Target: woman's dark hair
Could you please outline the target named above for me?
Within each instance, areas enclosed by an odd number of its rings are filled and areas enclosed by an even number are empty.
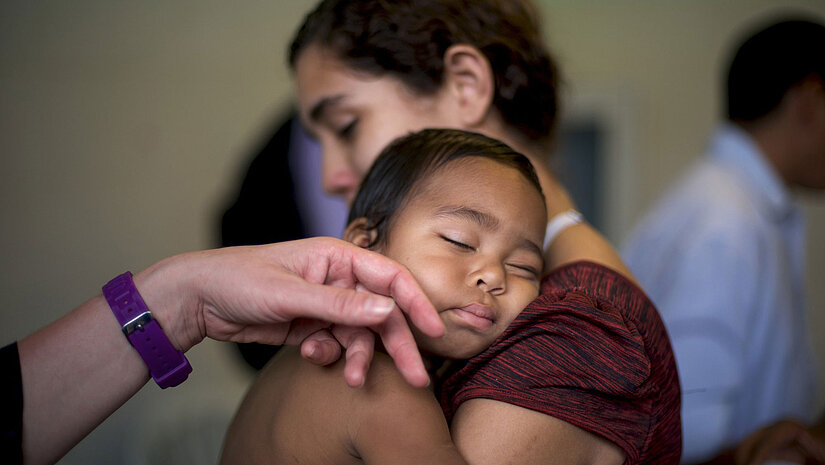
[[[397,78],[410,88],[424,95],[434,94],[442,84],[445,51],[452,45],[467,44],[479,49],[490,62],[495,82],[494,105],[507,123],[532,140],[546,142],[551,138],[558,109],[557,89],[559,80],[556,66],[543,42],[535,8],[525,0],[324,0],[310,13],[292,41],[289,52],[289,63],[293,68],[301,52],[311,45],[317,44],[332,51],[349,67],[378,76],[388,74]]]
[[[533,166],[526,157],[499,141],[477,133],[451,129],[427,129],[396,139],[381,152],[364,179],[350,209],[348,223],[360,218],[367,218],[365,229],[376,233],[374,238],[368,246],[384,245],[396,214],[400,212],[423,181],[449,162],[468,157],[477,157],[492,160],[517,170],[533,185],[544,200],[540,184]]]
[[[787,91],[807,77],[816,76],[825,84],[825,26],[807,20],[795,19],[777,22],[767,27],[763,27],[748,37],[737,50],[730,64],[727,79],[727,113],[730,120],[740,122],[753,122],[765,116],[778,107]]]

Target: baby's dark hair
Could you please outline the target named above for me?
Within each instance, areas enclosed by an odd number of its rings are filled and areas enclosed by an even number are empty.
[[[529,0],[411,0],[389,1],[363,0],[324,0],[307,17],[292,41],[289,52],[289,63],[293,70],[300,53],[314,43],[330,50],[349,67],[378,76],[390,74],[421,95],[433,95],[442,85],[445,52],[451,45],[466,44],[476,47],[490,61],[495,87],[493,104],[506,122],[530,139],[545,144],[551,139],[559,106],[557,94],[560,74],[544,43],[535,9]]]
[[[381,152],[364,179],[350,209],[348,223],[360,218],[366,218],[365,230],[376,232],[368,248],[385,245],[389,231],[396,216],[406,205],[421,183],[449,162],[468,157],[477,157],[492,160],[517,170],[535,187],[544,202],[544,197],[535,169],[527,157],[517,152],[502,142],[477,133],[452,129],[426,129],[396,139]]]

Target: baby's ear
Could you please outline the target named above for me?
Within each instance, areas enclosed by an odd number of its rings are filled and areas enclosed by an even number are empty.
[[[376,230],[367,230],[367,219],[363,217],[354,220],[349,224],[344,232],[343,239],[356,245],[363,248],[368,248],[375,238]]]

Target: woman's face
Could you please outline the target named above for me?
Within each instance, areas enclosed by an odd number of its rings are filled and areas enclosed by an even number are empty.
[[[378,251],[406,266],[411,272],[436,308],[446,328],[446,334],[440,338],[429,338],[413,329],[420,348],[427,353],[448,358],[465,359],[477,354],[492,344],[527,304],[537,297],[543,264],[541,248],[546,218],[541,193],[516,170],[489,159],[470,157],[450,162],[428,178],[422,188],[394,219],[385,244]]]
[[[326,191],[344,197],[349,203],[353,200],[361,180],[379,153],[389,142],[402,135],[429,127],[459,128],[456,118],[451,116],[442,93],[429,96],[416,95],[397,79],[389,76],[378,77],[352,70],[328,51],[312,44],[299,54],[295,67],[295,80],[301,121],[305,127],[321,144],[323,153],[323,186]]]

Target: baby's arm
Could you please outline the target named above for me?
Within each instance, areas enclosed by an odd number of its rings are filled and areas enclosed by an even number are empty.
[[[434,396],[428,389],[411,387],[402,377],[388,355],[376,353],[363,388],[351,388],[343,381],[344,360],[323,368],[302,360],[296,349],[284,349],[264,369],[248,393],[227,434],[222,459],[223,464],[258,464],[281,463],[288,458],[297,458],[302,463],[351,463],[354,457],[368,464],[416,465],[423,464],[465,465],[452,442],[445,418]]]
[[[358,415],[353,424],[358,426],[352,432],[351,437],[354,447],[366,464],[451,464],[462,465],[466,464],[453,443],[442,411],[432,392],[426,389],[412,387],[402,378],[388,356],[378,353],[371,366],[365,386],[357,391],[356,398],[360,408],[354,409]]]
[[[476,465],[488,464],[517,463],[525,465],[536,464],[621,464],[625,461],[624,453],[615,445],[605,439],[551,416],[502,402],[480,398],[467,401],[460,406],[451,426],[456,445],[469,463]]]

